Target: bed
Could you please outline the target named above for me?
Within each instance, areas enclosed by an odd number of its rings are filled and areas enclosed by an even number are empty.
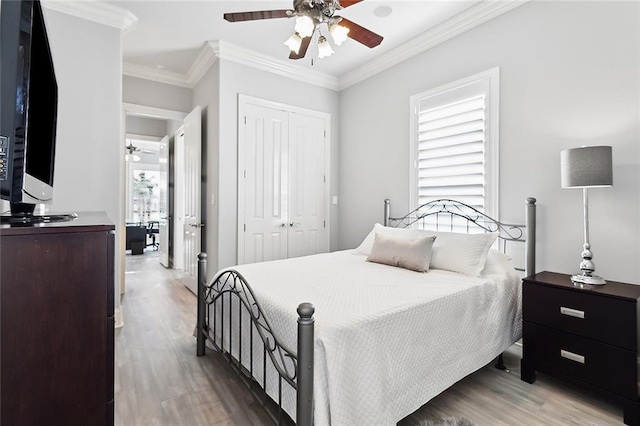
[[[199,254],[197,354],[202,357],[207,346],[221,352],[252,389],[257,384],[262,390],[263,404],[267,395],[277,403],[277,411],[271,414],[275,422],[281,423],[289,417],[301,425],[393,425],[464,377],[489,363],[521,337],[521,293],[520,276],[505,253],[511,253],[513,244],[523,243],[525,254],[523,272],[527,275],[535,270],[535,199],[529,198],[526,204],[526,225],[507,225],[491,219],[469,206],[452,200],[438,200],[424,205],[400,219],[390,217],[390,202],[385,200],[383,225],[377,224],[357,249],[282,260],[237,266],[219,271],[210,282],[205,282],[206,254]],[[428,258],[415,260],[416,246],[422,254],[430,251]]]

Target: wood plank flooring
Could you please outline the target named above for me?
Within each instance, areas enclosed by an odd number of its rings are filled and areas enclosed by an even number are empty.
[[[220,356],[210,351],[205,357],[196,358],[193,334],[196,318],[196,297],[180,283],[178,272],[162,268],[155,253],[146,251],[144,255],[126,257],[126,293],[121,300],[125,326],[116,330],[116,426],[158,425],[169,426],[229,425],[272,425],[271,421]],[[511,372],[502,372],[489,365],[464,379],[400,422],[400,426],[421,425],[430,420],[442,417],[465,418],[479,426],[520,425],[622,425],[622,407],[603,401],[594,395],[541,374],[533,386],[519,380],[520,348],[514,345],[505,355],[505,361]]]

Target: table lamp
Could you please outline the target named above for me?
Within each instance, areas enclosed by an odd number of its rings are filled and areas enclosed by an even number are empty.
[[[561,188],[583,188],[584,236],[584,242],[580,267],[581,273],[571,277],[572,282],[596,285],[601,285],[607,283],[604,279],[594,274],[596,266],[592,260],[593,255],[589,241],[588,198],[588,188],[612,186],[612,148],[608,146],[585,146],[561,151]]]

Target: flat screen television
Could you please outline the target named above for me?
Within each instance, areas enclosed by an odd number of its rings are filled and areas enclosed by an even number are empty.
[[[18,1],[2,1],[0,9],[0,76],[1,82],[0,105],[0,198],[10,201],[12,216],[32,216],[36,204],[51,204],[53,197],[58,98],[58,87],[42,8],[38,0],[22,0]]]

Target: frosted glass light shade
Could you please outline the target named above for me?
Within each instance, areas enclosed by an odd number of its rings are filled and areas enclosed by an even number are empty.
[[[290,50],[298,54],[302,43],[302,40],[300,36],[296,33],[294,33],[288,40],[283,43],[288,46]]]
[[[561,151],[561,184],[562,188],[578,188],[601,187],[612,186],[612,147],[608,146],[592,146],[588,147],[580,147]]]
[[[337,24],[331,25],[330,32],[331,36],[335,44],[339,46],[348,38],[349,28]]]
[[[331,56],[334,52],[329,43],[324,36],[320,36],[318,40],[318,57],[321,58],[327,57]]]
[[[296,23],[294,28],[298,35],[302,38],[308,37],[312,35],[315,29],[315,25],[313,19],[308,16],[298,16],[296,19]]]

